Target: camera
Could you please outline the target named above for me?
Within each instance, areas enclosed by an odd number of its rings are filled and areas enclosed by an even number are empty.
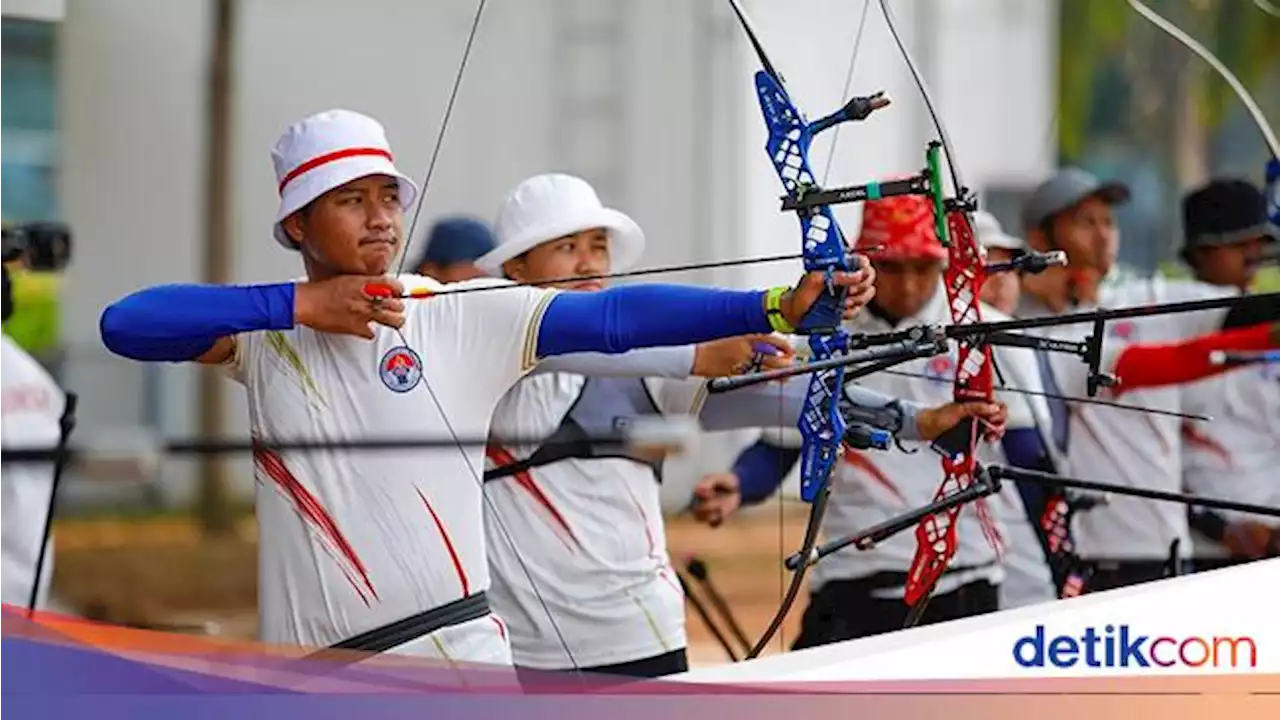
[[[3,226],[3,262],[8,263],[22,258],[30,269],[36,271],[57,272],[63,270],[69,261],[71,252],[71,232],[67,225],[54,222],[35,222]]]

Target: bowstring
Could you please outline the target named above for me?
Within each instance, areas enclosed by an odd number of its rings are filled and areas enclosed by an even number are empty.
[[[424,370],[422,380],[435,408],[478,489],[485,508],[497,524],[504,538],[548,619],[559,642],[574,670],[574,675],[581,682],[580,668],[558,624],[494,502],[485,490],[481,475],[477,472]],[[430,161],[417,200],[406,239],[404,250],[397,266],[396,276],[400,275],[414,238],[414,234],[440,153],[486,5],[488,0],[479,0],[437,136]],[[410,347],[403,334],[397,331],[406,347]]]
[[[855,71],[855,67],[865,27],[871,0],[864,0],[857,28],[852,51],[847,68],[842,90],[837,100],[843,102],[849,95]],[[827,185],[841,131],[844,123],[839,123],[834,128],[832,141],[829,146],[822,179],[822,187]]]
[[[442,119],[434,144],[432,153],[415,206],[408,231],[405,237],[405,246],[397,265],[396,276],[401,273],[425,204],[425,200],[437,164],[465,71],[468,64],[472,49],[487,2],[487,0],[479,0],[472,22]]]

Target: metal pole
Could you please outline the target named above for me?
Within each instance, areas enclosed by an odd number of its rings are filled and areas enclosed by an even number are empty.
[[[202,260],[202,281],[211,284],[227,284],[231,279],[232,256],[230,220],[232,216],[231,179],[232,127],[232,58],[237,0],[214,0],[207,97],[206,133],[205,226]],[[229,531],[231,526],[229,489],[225,459],[217,455],[206,455],[200,460],[198,514],[202,530],[207,533],[220,534]],[[198,405],[198,433],[205,438],[222,435],[226,411],[223,382],[217,373],[207,370],[199,374]]]

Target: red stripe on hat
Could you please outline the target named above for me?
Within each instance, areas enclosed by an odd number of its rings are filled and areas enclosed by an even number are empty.
[[[394,162],[392,155],[388,150],[372,147],[343,149],[318,156],[303,163],[288,173],[280,183],[277,190],[282,194],[285,187],[295,178],[320,166],[343,159],[359,156],[379,156],[384,157],[389,161]]]

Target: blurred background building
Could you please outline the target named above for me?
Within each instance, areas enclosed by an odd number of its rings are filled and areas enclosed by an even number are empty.
[[[285,125],[315,111],[341,106],[371,114],[386,124],[401,167],[420,179],[426,170],[475,9],[475,0],[8,0],[3,9],[3,217],[6,222],[63,221],[73,230],[75,251],[57,297],[58,379],[80,396],[79,439],[144,430],[174,437],[199,433],[244,436],[246,416],[242,391],[196,368],[145,366],[109,356],[98,341],[97,318],[107,302],[142,286],[167,282],[256,282],[298,276],[300,264],[269,237],[276,196],[268,150]],[[779,212],[780,187],[763,151],[763,130],[751,80],[758,63],[725,2],[714,0],[494,0],[487,5],[427,196],[415,246],[435,216],[463,213],[491,218],[503,193],[526,176],[558,169],[591,180],[605,201],[632,214],[647,231],[647,266],[796,252],[796,220]],[[1021,198],[1061,160],[1131,183],[1137,200],[1122,212],[1123,260],[1142,274],[1171,259],[1178,230],[1176,199],[1183,189],[1219,171],[1261,180],[1262,144],[1238,104],[1203,63],[1114,0],[897,0],[896,22],[933,92],[965,182],[980,192],[983,204],[1014,231]],[[745,3],[798,104],[815,117],[839,106],[853,55],[851,95],[886,89],[894,104],[863,123],[825,134],[813,148],[819,175],[841,184],[915,172],[935,127],[873,0],[751,0]],[[71,478],[63,494],[68,515],[115,505],[157,510],[249,504],[254,482],[248,458],[203,462],[170,459],[141,487]],[[1274,119],[1279,101],[1277,21],[1242,1],[1152,3],[1235,66]],[[665,488],[672,510],[687,503],[689,486],[703,471],[723,468],[747,436],[707,438],[699,455],[673,461]],[[794,281],[799,266],[782,263],[675,275],[662,281],[754,286]],[[857,234],[858,209],[847,205],[837,211],[849,234]],[[205,520],[217,526],[226,510],[205,510]]]
[[[61,340],[68,354],[60,379],[81,394],[81,432],[140,424],[179,436],[201,430],[199,369],[145,367],[108,356],[97,338],[97,316],[109,301],[146,284],[212,279],[254,283],[298,274],[297,259],[270,241],[269,228],[276,201],[268,149],[286,124],[321,108],[348,107],[374,115],[387,126],[401,166],[419,178],[425,171],[475,8],[473,0],[338,2],[334,0],[31,0],[4,4],[4,216],[6,220],[62,219],[72,225],[76,250],[63,293]],[[582,174],[605,198],[638,218],[649,236],[648,266],[796,251],[796,221],[777,212],[780,189],[762,150],[762,127],[751,82],[756,63],[725,3],[678,0],[526,0],[488,3],[426,202],[420,232],[437,215],[462,212],[491,217],[503,192],[528,175],[555,169]],[[898,20],[944,111],[968,183],[1015,191],[1039,179],[1052,164],[1053,13],[1046,3],[898,3]],[[933,126],[878,13],[857,2],[827,0],[796,3],[754,2],[748,6],[798,102],[816,115],[838,106],[851,55],[856,47],[852,92],[889,91],[896,104],[864,124],[843,128],[830,173],[831,182],[855,182],[919,169]],[[777,264],[665,278],[673,281],[741,285],[791,281],[797,268]],[[192,498],[198,471],[192,463],[173,461],[157,491],[178,504]],[[241,434],[246,429],[242,392],[222,383],[222,431]],[[232,463],[231,477],[242,494],[252,488],[247,462]],[[227,176],[221,198],[209,164],[220,162]],[[849,232],[857,231],[857,208],[840,209]],[[210,91],[222,68],[224,100]],[[730,456],[727,450],[702,459],[709,467]],[[832,134],[813,153],[825,161]]]

